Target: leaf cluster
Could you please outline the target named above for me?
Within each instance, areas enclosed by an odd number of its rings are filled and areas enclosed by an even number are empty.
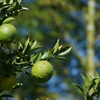
[[[100,76],[97,71],[95,74],[95,77],[92,77],[86,74],[85,76],[81,74],[82,78],[84,82],[83,86],[77,85],[79,84],[71,83],[74,85],[78,87],[81,91],[84,96],[85,100],[94,100],[94,97],[97,97],[98,99],[99,100],[100,98]]]
[[[16,51],[15,49],[10,52],[9,49],[6,49],[3,47],[0,48],[0,73],[1,75],[6,73],[6,74],[10,72],[11,74],[11,72],[15,72],[20,71],[25,73],[28,74],[28,72],[24,70],[31,67],[38,61],[43,60],[59,59],[61,60],[70,61],[65,57],[63,56],[67,55],[70,52],[72,47],[70,46],[64,46],[59,44],[59,38],[56,43],[52,49],[50,49],[43,51],[39,50],[43,47],[42,46],[38,46],[37,43],[37,41],[35,40],[31,40],[28,34],[27,37],[27,38],[24,44],[23,44],[20,42],[18,42],[18,45]],[[37,51],[39,52],[36,52]]]
[[[3,21],[8,18],[14,16],[18,15],[20,12],[20,11],[24,11],[29,9],[27,8],[22,6],[21,1],[23,0],[12,0],[12,3],[11,0],[1,0],[0,3],[0,23],[1,25]]]
[[[53,47],[53,48],[43,51],[41,51],[42,46],[38,46],[37,43],[36,39],[32,40],[30,38],[28,34],[27,33],[27,37],[23,45],[20,41],[16,41],[16,45],[17,47],[11,50],[7,48],[5,48],[3,44],[1,44],[0,49],[0,76],[3,76],[12,74],[16,74],[16,72],[22,72],[30,76],[30,74],[27,70],[27,69],[32,67],[37,61],[44,60],[58,59],[62,60],[69,61],[66,57],[63,56],[67,55],[70,52],[72,47],[70,46],[66,46],[60,45],[60,41],[59,38]],[[0,3],[0,24],[7,23],[15,19],[12,17],[15,16],[19,14],[20,12],[21,11],[28,10],[28,8],[24,7],[23,6],[21,3],[22,0],[1,0]],[[0,94],[0,100],[3,97],[12,97],[12,96],[8,94]],[[21,83],[17,83],[17,85],[13,88],[17,88],[21,86],[22,85]],[[2,93],[2,91],[0,92]]]
[[[72,47],[70,46],[66,46],[60,45],[59,40],[59,38],[57,41],[53,47],[53,48],[43,51],[41,51],[42,46],[38,46],[36,40],[31,40],[28,34],[27,35],[26,41],[25,41],[23,45],[22,43],[18,41],[17,44],[17,48],[12,50],[13,51],[11,51],[3,46],[4,45],[1,45],[0,50],[0,76],[3,76],[11,74],[16,74],[16,72],[22,72],[28,75],[29,76],[31,76],[29,72],[28,73],[27,69],[32,67],[37,61],[44,60],[58,59],[62,60],[69,61],[68,59],[63,56],[67,55],[70,52]],[[21,86],[22,85],[21,83],[17,83],[17,85],[13,88],[17,88]],[[5,95],[1,95],[1,96],[5,97]],[[8,96],[7,94],[6,96]]]

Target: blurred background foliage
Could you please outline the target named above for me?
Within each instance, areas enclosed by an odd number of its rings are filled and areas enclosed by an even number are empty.
[[[44,47],[43,49],[53,48],[52,47],[58,39],[60,39],[60,43],[66,45],[70,45],[73,47],[71,52],[66,56],[70,61],[70,62],[61,61],[57,60],[51,60],[52,65],[53,63],[54,69],[54,74],[50,81],[44,84],[38,84],[34,82],[31,78],[23,74],[22,74],[20,78],[20,82],[24,84],[21,89],[14,92],[15,96],[17,99],[15,100],[24,100],[23,96],[24,96],[29,100],[45,100],[50,97],[50,100],[83,100],[83,96],[82,96],[80,91],[74,86],[70,83],[75,83],[82,84],[82,80],[80,74],[80,73],[84,74],[86,70],[87,66],[87,37],[86,32],[88,12],[88,1],[90,0],[22,0],[22,4],[26,7],[29,8],[29,11],[23,12],[18,16],[17,16],[15,21],[14,23],[18,31],[18,34],[17,39],[23,42],[25,39],[27,31],[30,35],[32,39],[36,39],[37,40],[39,45],[43,45]],[[93,56],[94,60],[95,67],[99,72],[100,62],[100,52],[99,54],[100,48],[100,27],[100,0],[91,0],[89,1],[95,2],[95,16],[94,14],[95,20],[95,24],[94,22],[95,30],[95,39],[93,51],[95,52],[95,55]]]

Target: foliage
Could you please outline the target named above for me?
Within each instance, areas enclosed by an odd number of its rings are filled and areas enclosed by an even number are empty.
[[[73,100],[76,96],[78,97],[79,95],[81,99],[82,99],[80,91],[79,91],[72,86],[71,83],[75,82],[76,83],[82,84],[82,79],[81,81],[80,73],[84,74],[84,71],[86,71],[88,67],[87,62],[88,64],[88,58],[87,51],[88,53],[87,46],[87,27],[87,22],[91,17],[88,16],[88,2],[89,0],[45,0],[30,0],[30,2],[28,2],[25,0],[23,0],[23,3],[30,9],[26,17],[26,13],[23,13],[22,16],[29,20],[21,20],[19,19],[21,18],[17,17],[19,20],[17,24],[16,22],[16,26],[19,28],[19,32],[23,32],[23,37],[25,32],[25,31],[29,31],[29,32],[34,38],[36,37],[37,38],[39,43],[45,45],[45,47],[49,48],[48,44],[54,44],[56,39],[59,38],[61,42],[61,43],[66,44],[68,43],[73,46],[73,49],[69,56],[68,54],[67,56],[70,60],[70,62],[66,64],[66,63],[63,62],[61,65],[58,61],[54,61],[54,62],[56,65],[55,70],[56,68],[56,76],[59,81],[57,83],[55,82],[54,86],[56,86],[56,84],[60,87],[61,81],[65,84],[66,84],[67,88],[66,91],[67,91],[66,95],[69,94],[74,95]],[[95,34],[94,38],[95,38],[93,49],[94,53],[95,53],[94,60],[95,67],[98,71],[99,73],[100,63],[99,65],[100,57],[100,52],[99,54],[100,48],[100,36],[99,38],[100,30],[100,16],[100,11],[99,13],[100,7],[100,1],[98,0],[94,0],[95,4],[95,14],[93,15],[95,20],[94,25],[95,23]],[[59,93],[61,96],[65,93],[65,90],[63,90]],[[21,27],[20,28],[18,24],[20,24]],[[56,91],[57,94],[59,92],[57,91]],[[91,69],[90,67],[89,72]],[[89,34],[92,35],[92,33]],[[93,42],[92,40],[91,44]],[[63,88],[59,88],[62,89],[64,89]],[[24,31],[22,30],[25,29]],[[24,22],[24,26],[23,24]]]
[[[30,39],[29,33],[28,35],[27,33],[27,37],[23,44],[19,41],[15,41],[17,42],[13,45],[16,45],[16,48],[12,48],[8,49],[5,45],[1,43],[0,50],[0,75],[1,77],[4,76],[13,74],[17,76],[18,72],[22,72],[31,77],[30,71],[29,73],[27,70],[27,69],[31,68],[37,61],[44,60],[48,60],[48,61],[52,59],[58,59],[62,60],[69,61],[65,56],[66,55],[70,52],[72,47],[70,46],[68,46],[60,45],[59,40],[60,42],[59,38],[57,41],[53,47],[53,48],[47,50],[41,51],[42,46],[38,46],[37,43],[36,39]],[[0,3],[0,23],[1,25],[5,23],[9,23],[15,19],[13,17],[18,15],[21,11],[26,10],[28,10],[28,8],[22,6],[21,1],[22,0],[12,0],[14,1],[8,0],[1,0]],[[3,93],[5,91],[0,91],[0,100],[3,97],[13,97],[12,95]],[[19,88],[22,86],[22,83],[20,83],[19,80],[15,87],[12,87],[11,91],[12,90]],[[50,98],[46,99],[49,100],[49,99]]]
[[[81,91],[83,95],[85,100],[94,100],[95,97],[99,99],[98,100],[100,99],[100,89],[99,91],[100,85],[100,77],[97,71],[95,74],[95,77],[92,77],[86,74],[86,76],[85,76],[81,74],[82,78],[84,82],[83,86],[81,86],[77,84],[73,83],[73,85],[77,86]]]

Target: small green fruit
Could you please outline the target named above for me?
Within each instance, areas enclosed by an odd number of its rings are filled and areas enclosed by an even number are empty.
[[[31,73],[34,79],[37,83],[44,83],[48,81],[49,79],[50,81],[51,76],[52,78],[53,72],[53,66],[51,65],[52,64],[47,61],[43,60],[44,61],[39,61],[35,63],[31,70]]]
[[[15,27],[13,25],[9,24],[2,24],[0,27],[0,42],[6,44],[13,42],[17,33],[17,31]]]

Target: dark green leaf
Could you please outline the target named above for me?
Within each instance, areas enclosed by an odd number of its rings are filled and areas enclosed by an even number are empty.
[[[3,3],[0,3],[0,9],[3,5]],[[2,19],[1,17],[0,19]]]
[[[11,3],[9,2],[13,0],[6,0],[6,3]]]
[[[64,57],[54,57],[55,59],[64,60],[68,62],[70,61],[66,58]]]
[[[1,8],[0,9],[2,15],[4,15],[7,10],[11,5],[6,5]]]
[[[42,54],[40,53],[37,54],[32,56],[30,60],[32,62],[37,62],[41,60]]]
[[[33,62],[35,61],[38,55],[37,53],[36,55],[32,55],[30,61]]]
[[[100,90],[96,91],[95,91],[90,95],[93,97],[99,94],[100,94]]]
[[[88,94],[87,93],[86,100],[94,100],[93,97]]]
[[[28,43],[27,47],[26,45],[22,53],[25,54],[29,53],[31,49],[31,47]]]
[[[10,6],[7,10],[8,12],[12,11],[17,10],[19,6],[19,2],[17,0],[14,2],[13,0],[13,4],[12,2],[11,7]]]
[[[71,84],[74,85],[80,89],[84,96],[84,88],[81,86],[77,84],[73,83]]]
[[[24,50],[23,48],[22,54],[28,53],[31,49],[31,45],[30,47],[29,42],[30,40],[28,36],[27,39],[25,43]]]
[[[95,77],[96,78],[97,78],[95,81],[96,85],[95,83],[95,88],[97,88],[100,82],[100,80],[98,72],[96,70]]]
[[[8,94],[1,94],[0,97],[14,97],[12,95]]]
[[[42,54],[40,52],[37,57],[35,62],[37,62],[41,60]]]
[[[91,84],[88,89],[89,92],[90,90],[91,89],[95,86],[95,82],[96,81],[92,80]]]

